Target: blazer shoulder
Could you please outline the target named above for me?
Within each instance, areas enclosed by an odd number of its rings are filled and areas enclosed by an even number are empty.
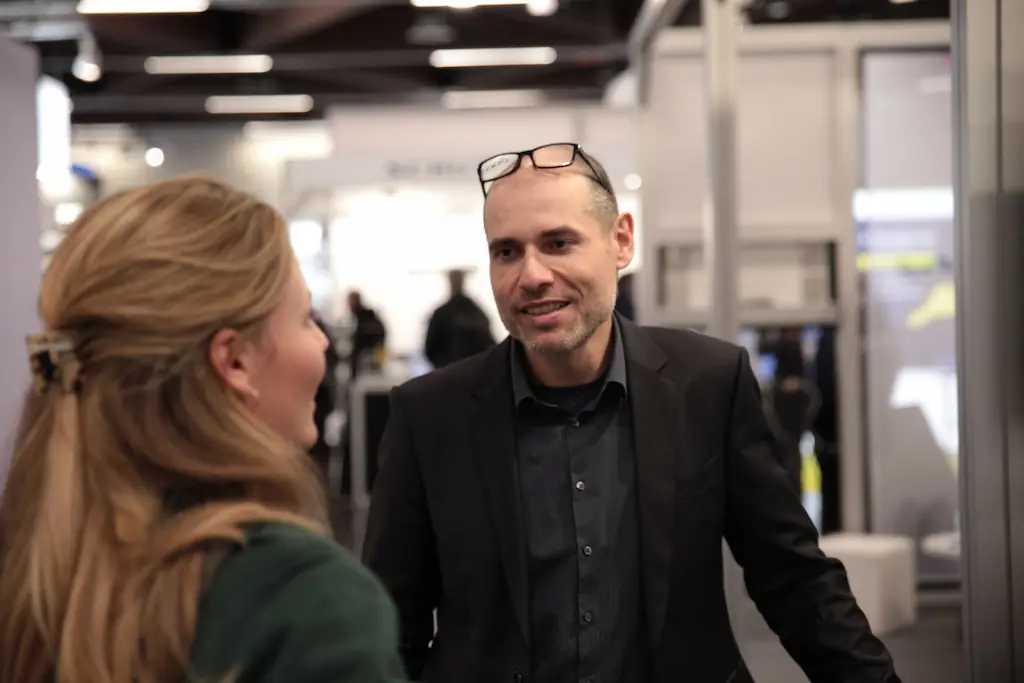
[[[410,402],[415,403],[436,401],[442,397],[449,400],[469,393],[483,372],[486,361],[492,353],[498,353],[498,346],[492,348],[439,369],[409,380],[396,387],[393,393],[403,400],[403,405]]]
[[[743,352],[743,348],[736,344],[689,329],[676,329],[661,327],[645,327],[641,328],[669,358],[684,358],[691,362],[698,360],[702,363],[735,363]]]

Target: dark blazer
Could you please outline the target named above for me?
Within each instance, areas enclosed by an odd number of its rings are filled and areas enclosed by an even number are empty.
[[[821,554],[815,530],[776,457],[774,435],[763,413],[760,392],[744,349],[694,332],[644,328],[621,320],[634,425],[645,603],[655,680],[660,683],[751,683],[730,626],[723,586],[723,537],[744,569],[746,588],[782,642],[813,683],[899,683],[890,657],[855,603],[842,564]],[[524,683],[531,669],[526,549],[517,473],[508,340],[493,349],[393,390],[390,421],[379,449],[380,469],[374,487],[363,558],[389,589],[400,611],[402,654],[411,678],[431,683]],[[439,631],[431,643],[435,606]]]

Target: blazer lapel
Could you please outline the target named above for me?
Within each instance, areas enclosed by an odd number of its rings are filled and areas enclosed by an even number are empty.
[[[529,635],[528,575],[525,530],[522,511],[522,501],[517,462],[513,403],[509,357],[511,343],[507,340],[494,348],[485,360],[481,383],[476,390],[477,406],[471,417],[472,450],[481,476],[494,535],[497,540],[514,611],[521,627],[526,644],[530,642]]]
[[[680,419],[674,384],[660,373],[666,363],[666,357],[641,328],[620,319],[626,353],[629,390],[632,411],[637,474],[642,572],[650,641],[654,647],[659,643],[669,594],[673,554],[674,506],[675,488],[674,465],[677,449],[672,432]]]

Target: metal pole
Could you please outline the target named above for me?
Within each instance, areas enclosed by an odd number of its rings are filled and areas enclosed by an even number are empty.
[[[739,15],[735,0],[702,0],[704,30],[708,137],[708,154],[707,158],[710,193],[709,214],[705,223],[705,269],[709,281],[710,305],[708,333],[733,342],[739,337],[739,306],[737,286],[738,256],[737,219],[737,175],[736,116]]]
[[[739,15],[735,0],[702,0],[708,140],[707,163],[710,192],[710,199],[705,216],[704,265],[709,287],[709,334],[730,341],[737,341],[739,332],[739,306],[737,286],[738,267],[736,110]],[[730,620],[738,641],[743,645],[747,600],[740,570],[728,549],[724,548],[724,586]]]
[[[1024,87],[1019,76],[1024,66],[1024,49],[1012,47],[1024,24],[1024,9],[1018,0],[958,0],[952,4],[955,138],[955,230],[957,378],[959,394],[961,571],[964,594],[964,630],[968,680],[974,683],[1020,683],[1024,678],[1024,504],[1024,399],[1020,378],[1024,368],[1024,322],[1019,293],[1024,286],[1024,239],[1020,227],[1024,221],[1024,157],[1019,153],[1024,140],[1018,115],[1024,105]]]

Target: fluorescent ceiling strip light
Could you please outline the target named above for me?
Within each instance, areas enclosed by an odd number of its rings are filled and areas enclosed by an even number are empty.
[[[155,56],[147,58],[144,63],[145,71],[151,74],[223,74],[267,73],[273,66],[273,59],[267,55],[188,55],[186,56]]]
[[[854,194],[853,209],[855,220],[859,222],[915,222],[952,220],[954,216],[954,195],[951,187],[933,187],[931,188],[908,188],[860,189]]]
[[[552,64],[557,58],[557,53],[555,49],[550,47],[521,47],[514,48],[458,49],[447,49],[435,50],[430,56],[430,64],[437,68],[497,67],[506,66],[538,66]]]
[[[201,13],[209,9],[209,0],[80,0],[77,6],[78,13],[83,14],[154,14],[187,13]]]
[[[544,93],[539,90],[498,90],[496,91],[452,91],[444,93],[441,98],[442,107],[453,109],[510,108],[524,108],[540,106],[544,104],[545,100]]]
[[[421,8],[437,8],[468,9],[483,6],[520,6],[528,4],[529,0],[410,0],[413,7]]]
[[[309,95],[247,95],[211,96],[206,101],[206,111],[211,114],[272,114],[305,113],[311,111],[314,105],[314,99]]]

